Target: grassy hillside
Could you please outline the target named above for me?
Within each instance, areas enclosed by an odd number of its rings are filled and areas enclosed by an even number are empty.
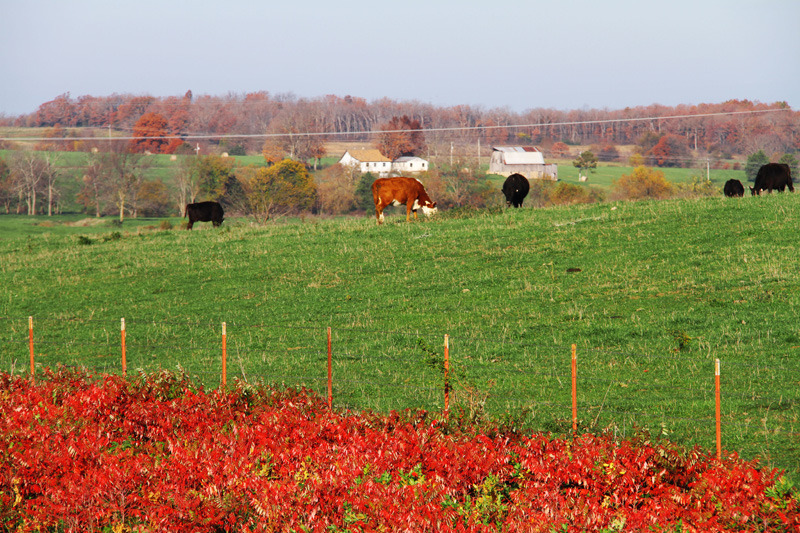
[[[800,220],[800,195],[775,195],[756,198],[610,203],[565,208],[445,212],[435,219],[407,224],[398,211],[380,228],[369,218],[296,221],[254,228],[245,220],[229,220],[217,231],[202,223],[194,231],[160,230],[157,220],[126,221],[122,228],[105,221],[91,226],[75,225],[76,218],[0,217],[0,301],[2,305],[0,369],[17,373],[27,371],[27,316],[34,316],[37,358],[42,365],[78,364],[99,370],[120,372],[120,317],[126,317],[129,369],[182,368],[214,388],[220,384],[221,322],[227,322],[228,378],[304,385],[325,392],[327,327],[332,327],[334,402],[339,407],[394,409],[410,407],[441,410],[443,335],[449,335],[453,381],[452,408],[473,419],[491,415],[533,429],[568,433],[571,427],[570,344],[577,344],[580,429],[628,435],[642,427],[686,445],[714,446],[714,358],[722,361],[723,447],[786,469],[800,482],[800,278],[797,230]]]

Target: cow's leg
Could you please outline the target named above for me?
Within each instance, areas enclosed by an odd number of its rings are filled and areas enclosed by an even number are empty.
[[[417,198],[415,198],[412,203],[410,200],[407,206],[407,221],[411,221],[410,220],[409,216],[411,211],[413,213],[416,221],[418,217],[417,211],[422,207]]]
[[[385,206],[382,205],[382,200],[379,195],[374,192],[373,191],[373,195],[375,206],[376,219],[378,225],[382,224],[383,220],[383,216],[382,212]]]
[[[192,230],[194,221],[190,218],[188,223],[187,226],[187,230]]]

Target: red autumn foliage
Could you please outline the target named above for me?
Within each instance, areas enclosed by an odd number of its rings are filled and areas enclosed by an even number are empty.
[[[164,117],[156,113],[146,113],[140,117],[134,126],[133,131],[133,135],[134,139],[130,141],[130,150],[133,152],[170,153],[182,142],[180,141],[175,145],[175,139],[168,138],[168,133],[167,129],[168,123]]]
[[[0,373],[0,522],[7,531],[344,531],[642,531],[646,530],[719,531],[796,531],[800,524],[798,496],[775,490],[777,470],[761,469],[730,454],[721,462],[699,450],[685,450],[643,437],[619,442],[608,436],[583,435],[572,440],[494,430],[483,433],[447,423],[424,412],[380,414],[329,411],[322,400],[306,390],[277,390],[241,385],[229,392],[205,392],[180,375],[162,373],[129,380],[110,375],[94,377],[61,368],[34,382]]]
[[[376,147],[382,154],[392,160],[404,155],[415,155],[424,151],[425,147],[424,134],[419,120],[412,119],[405,115],[401,117],[395,116],[386,124],[380,129],[385,130],[380,135]]]

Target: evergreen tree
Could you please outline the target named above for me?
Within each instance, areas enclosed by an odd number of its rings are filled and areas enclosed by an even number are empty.
[[[762,149],[749,156],[745,167],[746,179],[749,181],[754,182],[760,168],[765,164],[769,163],[769,159]]]
[[[789,166],[792,178],[792,181],[796,181],[798,174],[798,159],[794,155],[786,153],[788,154],[784,154],[778,162]]]
[[[376,178],[369,172],[362,175],[355,190],[355,200],[357,208],[365,211],[370,214],[374,208],[374,202],[371,187]]]

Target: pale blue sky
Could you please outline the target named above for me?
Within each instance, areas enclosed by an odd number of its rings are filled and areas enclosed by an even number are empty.
[[[667,105],[717,103],[730,99],[747,99],[767,103],[786,100],[796,111],[800,106],[800,0],[674,0],[670,2],[641,0],[569,0],[496,2],[467,0],[341,1],[147,0],[0,0],[0,114],[13,115],[32,112],[41,104],[61,94],[104,96],[114,93],[178,96],[191,89],[196,96],[265,91],[314,98],[329,94],[430,103],[438,106],[471,105],[485,109],[504,108],[520,112],[530,108],[577,109],[615,109],[653,104]]]

